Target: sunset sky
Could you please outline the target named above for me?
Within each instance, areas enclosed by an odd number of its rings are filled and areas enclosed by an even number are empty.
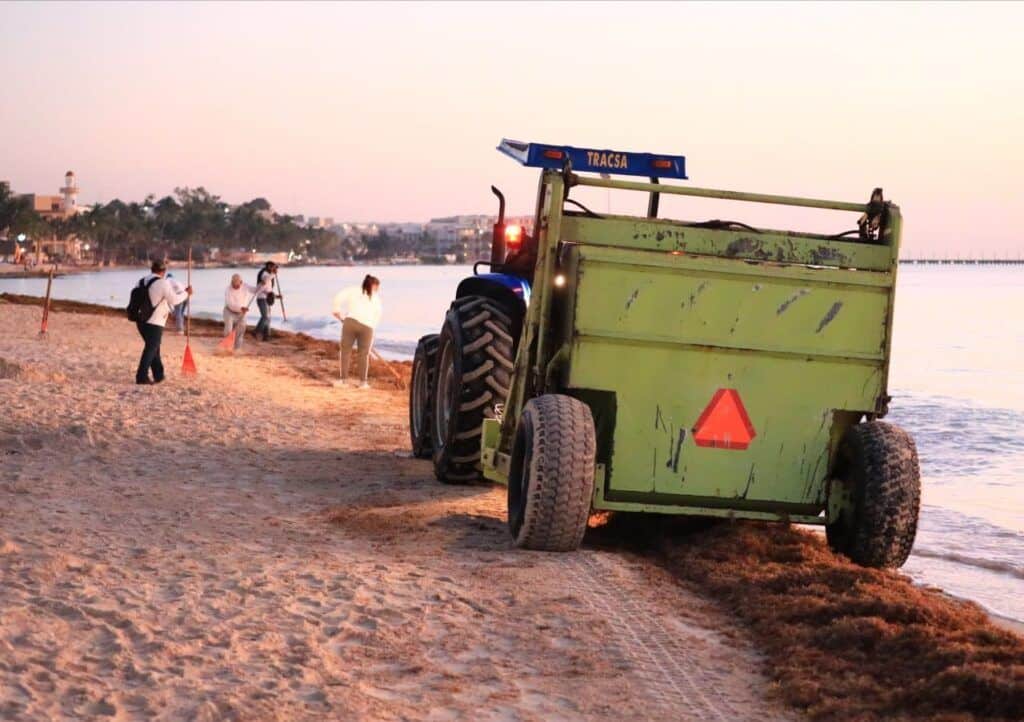
[[[506,189],[513,212],[531,210],[537,175],[494,151],[499,138],[686,154],[691,185],[860,201],[877,185],[901,206],[906,220],[906,255],[1024,253],[1024,194],[1019,176],[1024,160],[1024,5],[932,4],[511,4],[114,4],[0,3],[2,89],[0,93],[0,176],[21,192],[54,193],[69,167],[78,173],[84,203],[165,195],[178,185],[203,185],[232,203],[263,195],[280,211],[350,220],[424,220],[438,215],[492,211],[491,182]],[[849,216],[676,200],[666,211],[685,218],[719,217],[815,230],[841,231],[854,226]],[[632,211],[638,202],[601,193],[579,194],[597,210]]]

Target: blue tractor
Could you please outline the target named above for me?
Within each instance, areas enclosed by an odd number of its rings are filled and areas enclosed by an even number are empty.
[[[461,280],[440,332],[420,338],[414,357],[409,404],[411,447],[416,458],[432,458],[436,478],[445,483],[467,483],[481,478],[481,438],[484,419],[501,418],[509,391],[537,260],[537,235],[545,233],[544,192],[538,195],[532,235],[518,225],[505,222],[505,196],[492,186],[499,203],[497,221],[493,227],[490,260],[475,263],[473,276]],[[655,157],[645,153],[629,153],[503,140],[497,149],[525,166],[540,168],[542,172],[561,171],[567,176],[573,171],[647,176],[686,178],[684,157]],[[657,193],[652,193],[650,215],[657,215]],[[565,202],[579,206],[584,214],[591,212],[568,198]],[[479,273],[480,267],[488,267],[488,273]]]

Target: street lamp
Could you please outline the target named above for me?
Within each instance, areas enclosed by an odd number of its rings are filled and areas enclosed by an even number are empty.
[[[19,233],[17,237],[18,242],[24,243],[27,237],[25,233]]]

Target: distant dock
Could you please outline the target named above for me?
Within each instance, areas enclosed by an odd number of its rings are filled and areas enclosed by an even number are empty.
[[[975,259],[967,258],[901,258],[899,263],[910,265],[1024,265],[1024,258],[979,258]]]

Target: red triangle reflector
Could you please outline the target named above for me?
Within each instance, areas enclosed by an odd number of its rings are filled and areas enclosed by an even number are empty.
[[[719,389],[704,410],[693,428],[694,441],[698,446],[739,450],[747,449],[756,433],[737,390],[731,389]]]

